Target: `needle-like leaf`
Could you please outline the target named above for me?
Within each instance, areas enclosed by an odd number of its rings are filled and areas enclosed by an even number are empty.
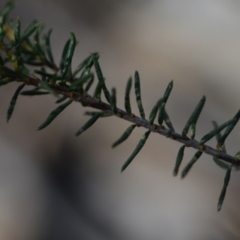
[[[163,99],[161,99],[163,98],[159,99],[153,108],[149,116],[149,124],[152,125],[153,125],[155,118],[157,114],[157,112],[159,108],[162,103]]]
[[[17,89],[14,94],[10,102],[10,103],[7,114],[7,122],[9,121],[11,117],[16,104],[17,99],[20,92],[23,88],[24,88],[25,84],[21,84]]]
[[[111,97],[109,92],[105,84],[105,82],[102,72],[101,68],[98,61],[99,56],[96,52],[94,55],[93,53],[93,59],[94,65],[96,72],[99,82],[101,82],[103,91],[106,99],[111,105]]]
[[[145,114],[144,109],[142,104],[141,95],[140,79],[138,71],[136,71],[134,76],[135,84],[135,92],[137,104],[139,109],[140,115],[144,120],[145,118]]]
[[[162,99],[162,102],[159,108],[159,114],[158,121],[159,125],[162,125],[164,118],[165,105],[166,105],[168,99],[173,87],[173,79],[168,85],[165,91],[164,95]]]
[[[186,137],[187,134],[191,125],[195,125],[192,127],[192,131],[191,136],[193,139],[195,135],[196,124],[199,117],[204,106],[206,99],[206,98],[204,95],[202,98],[191,115],[184,128],[182,132],[182,136],[185,137]]]
[[[232,168],[231,167],[227,169],[226,174],[224,180],[224,184],[221,192],[219,197],[217,210],[220,211],[222,207],[223,201],[224,201],[227,188],[228,184],[230,180],[231,172]]]
[[[236,120],[234,119],[232,119],[224,123],[217,128],[211,131],[203,137],[202,138],[199,143],[201,145],[202,145],[212,138],[213,137],[220,132],[225,128],[230,125]]]
[[[69,70],[71,70],[71,65],[74,52],[76,45],[76,39],[74,33],[71,32],[70,34],[71,34],[70,40],[66,54],[66,58],[65,56],[63,67],[62,74],[63,81],[66,82],[66,79],[65,78]]]
[[[75,136],[79,136],[79,135],[90,127],[97,121],[100,116],[101,118],[101,114],[103,113],[97,113],[91,117],[84,125],[84,126],[79,129],[76,133]]]
[[[202,154],[202,152],[201,151],[197,151],[191,160],[186,166],[183,170],[182,173],[182,178],[183,178],[187,175],[189,171],[196,162],[200,157]]]
[[[65,103],[61,105],[51,112],[50,114],[44,122],[44,123],[39,126],[37,130],[41,130],[48,126],[62,111],[72,103],[72,100],[70,100]]]
[[[150,130],[146,132],[142,137],[137,146],[133,152],[127,160],[123,165],[121,169],[121,172],[123,172],[128,166],[132,161],[134,158],[142,148],[144,145],[148,137],[151,132]]]
[[[179,150],[176,161],[175,166],[173,172],[173,176],[176,176],[178,173],[178,171],[182,161],[184,155],[185,145],[183,145]]]
[[[115,142],[112,144],[112,148],[116,147],[118,145],[124,141],[129,137],[136,126],[136,124],[134,124],[132,125],[126,129],[122,136]]]
[[[130,93],[132,85],[132,80],[131,76],[128,80],[126,87],[125,96],[125,108],[128,113],[131,114],[131,110],[130,97]]]
[[[224,143],[226,139],[233,129],[239,120],[240,116],[240,110],[239,110],[236,115],[235,115],[233,119],[236,121],[234,121],[229,125],[227,127],[224,133],[221,137],[218,142],[217,148],[220,149],[221,147]]]

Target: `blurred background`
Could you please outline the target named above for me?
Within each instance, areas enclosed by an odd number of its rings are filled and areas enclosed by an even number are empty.
[[[210,156],[203,155],[183,181],[179,176],[173,178],[172,173],[177,153],[181,145],[156,134],[151,134],[145,146],[124,173],[120,173],[121,166],[130,155],[145,130],[137,129],[126,142],[115,149],[111,149],[111,145],[130,124],[117,118],[100,119],[94,126],[77,138],[73,135],[88,119],[84,114],[85,110],[80,104],[74,103],[66,110],[47,128],[39,132],[35,130],[56,106],[52,96],[29,98],[20,96],[10,123],[6,123],[5,117],[10,99],[16,88],[15,84],[0,88],[0,182],[0,238],[6,240],[37,239],[42,240],[87,239],[95,240],[129,239],[133,240],[178,239],[240,239],[239,223],[240,213],[238,206],[240,199],[238,172],[233,171],[222,211],[217,213],[217,202],[223,183],[225,172],[214,164]],[[233,117],[239,108],[240,43],[240,2],[235,0],[203,0],[199,1],[181,0],[133,0],[129,1],[105,0],[90,0],[86,1],[68,0],[18,0],[12,16],[21,18],[24,27],[35,18],[46,24],[46,28],[53,28],[52,43],[55,59],[59,61],[63,47],[69,36],[70,31],[74,32],[78,40],[74,61],[75,66],[92,52],[100,52],[100,63],[109,88],[116,86],[118,91],[118,106],[124,108],[124,93],[127,80],[137,69],[140,73],[144,108],[148,116],[154,104],[164,92],[168,83],[174,78],[174,87],[167,105],[167,109],[177,132],[181,131],[189,116],[202,96],[206,94],[207,100],[198,124],[196,140],[212,129],[212,120],[217,120],[220,124]],[[239,125],[226,142],[228,153],[234,155],[239,150]],[[182,167],[194,156],[194,150],[186,149]],[[132,95],[132,102],[134,113],[139,114]],[[0,6],[1,10],[5,3],[1,0]],[[208,143],[214,147],[215,141]]]

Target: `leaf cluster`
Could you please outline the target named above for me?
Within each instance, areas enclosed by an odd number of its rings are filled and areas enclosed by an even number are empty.
[[[127,82],[124,101],[125,111],[117,107],[116,89],[114,88],[110,91],[106,85],[104,76],[99,63],[99,53],[93,53],[82,61],[74,70],[72,64],[73,57],[77,43],[74,33],[70,33],[70,36],[63,48],[61,58],[59,63],[53,58],[51,43],[51,29],[45,32],[42,25],[35,20],[28,25],[26,29],[22,30],[20,20],[13,21],[9,17],[9,13],[14,7],[13,3],[8,2],[0,15],[0,86],[15,82],[20,83],[12,97],[10,103],[7,113],[7,121],[11,119],[19,95],[32,97],[51,94],[58,99],[56,101],[57,106],[48,116],[44,122],[38,127],[38,131],[44,129],[62,112],[74,101],[81,103],[83,107],[91,107],[99,111],[86,111],[86,115],[90,117],[88,121],[76,132],[75,136],[79,136],[101,118],[115,116],[131,122],[132,124],[125,130],[120,138],[113,143],[113,148],[126,141],[137,127],[142,127],[147,129],[130,156],[125,162],[121,169],[122,173],[127,168],[146,143],[151,133],[158,133],[181,143],[182,145],[179,150],[173,171],[174,177],[178,174],[184,155],[186,147],[191,147],[196,149],[194,156],[182,170],[181,177],[184,178],[204,153],[211,155],[217,166],[225,170],[225,175],[224,184],[218,202],[218,210],[220,210],[223,203],[233,167],[240,166],[240,151],[233,157],[227,154],[225,143],[227,138],[237,123],[240,117],[240,110],[228,121],[218,126],[216,122],[213,122],[213,130],[205,134],[199,141],[195,140],[197,123],[206,101],[206,97],[204,95],[197,104],[183,129],[180,135],[175,130],[166,109],[167,103],[173,88],[173,81],[170,82],[162,95],[153,107],[147,121],[142,99],[140,77],[138,71],[135,72],[134,77],[130,77]],[[136,116],[132,111],[130,99],[131,89],[134,84],[136,102],[139,110],[140,117]],[[215,149],[205,144],[214,136],[217,140],[217,145]],[[98,79],[92,96],[89,91],[94,85],[95,78]],[[23,90],[26,85],[32,86],[31,90]],[[220,133],[224,130],[223,134]]]

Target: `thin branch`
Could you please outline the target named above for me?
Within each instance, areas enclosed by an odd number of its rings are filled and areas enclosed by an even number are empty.
[[[170,130],[166,128],[162,125],[154,125],[156,124],[151,125],[147,120],[134,115],[135,114],[130,114],[123,110],[118,108],[116,114],[113,114],[112,107],[108,104],[98,100],[87,93],[80,94],[80,93],[73,91],[69,91],[66,87],[62,87],[57,85],[47,85],[51,88],[57,93],[62,95],[72,100],[77,102],[81,102],[84,106],[91,107],[102,111],[106,113],[112,114],[118,117],[133,123],[137,125],[138,127],[142,127],[164,136],[173,140],[177,141],[186,145],[186,147],[191,147],[197,150],[199,150],[209,155],[211,155],[223,160],[224,161],[232,164],[236,166],[240,166],[240,161],[236,161],[232,156],[225,153],[217,150],[207,145],[200,146],[199,141],[185,137],[180,134]],[[40,84],[41,80],[34,78],[28,78],[27,82],[30,85],[37,86]],[[21,82],[24,80],[16,79],[14,80]]]

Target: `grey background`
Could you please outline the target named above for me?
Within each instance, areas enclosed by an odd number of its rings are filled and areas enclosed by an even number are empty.
[[[75,102],[47,128],[40,132],[34,131],[55,107],[53,97],[19,98],[14,114],[8,125],[4,119],[10,99],[17,85],[13,84],[1,88],[0,107],[1,114],[0,123],[0,239],[97,239],[238,239],[240,235],[238,225],[240,213],[237,205],[240,199],[238,172],[233,172],[223,208],[219,214],[216,210],[217,202],[224,179],[224,171],[216,167],[209,156],[203,156],[184,180],[172,177],[172,172],[175,160],[180,144],[164,138],[156,134],[151,134],[146,145],[126,171],[120,175],[121,166],[133,150],[145,130],[137,129],[129,140],[112,151],[111,145],[130,124],[115,118],[101,120],[77,139],[73,134],[88,120],[83,114],[85,110]],[[30,1],[18,0],[11,16],[20,17],[24,26],[35,18],[46,24],[46,28],[53,28],[53,37],[52,42],[55,59],[59,61],[63,46],[69,36],[70,31],[74,32],[79,42],[74,58],[74,66],[92,52],[98,51],[101,55],[100,62],[109,88],[116,86],[118,91],[118,106],[123,108],[124,104],[123,100],[125,85],[128,78],[138,69],[141,77],[143,102],[147,115],[170,81],[174,78],[174,87],[167,108],[176,129],[179,133],[199,100],[204,93],[208,99],[200,119],[196,139],[200,138],[212,128],[211,121],[216,119],[220,124],[232,117],[239,110],[239,78],[240,6],[238,1],[229,0],[191,1],[187,0],[155,1],[126,1],[94,0],[88,1],[62,0],[48,1],[44,0]],[[239,149],[239,125],[227,141],[228,152],[234,155]],[[184,166],[195,152],[187,148],[183,164]],[[138,111],[133,96],[132,101],[134,112]],[[215,146],[215,141],[210,141],[211,146]],[[1,1],[0,8],[5,4]]]

